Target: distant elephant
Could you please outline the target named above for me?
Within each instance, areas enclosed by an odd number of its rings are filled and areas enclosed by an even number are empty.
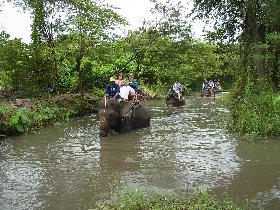
[[[167,97],[166,99],[166,103],[168,107],[173,106],[171,107],[176,107],[180,106],[185,105],[185,100],[183,96],[181,99],[176,98],[178,97],[170,96],[172,97]]]
[[[214,94],[214,92],[214,91],[209,90],[211,89],[205,89],[207,90],[202,90],[201,93],[201,97],[209,97],[213,94]],[[213,93],[212,93],[212,92],[213,92]]]
[[[98,105],[99,111],[98,113],[100,126],[100,136],[105,137],[109,136],[109,130],[113,130],[119,133],[124,133],[132,131],[134,129],[142,128],[150,126],[151,112],[145,107],[141,104],[130,101],[123,101],[119,102],[113,98],[105,98],[100,101]]]
[[[170,90],[166,98],[166,105],[169,107],[176,107],[180,106],[185,105],[185,97],[184,97],[182,92],[180,93],[180,97],[179,99],[178,94],[171,90],[171,92]]]

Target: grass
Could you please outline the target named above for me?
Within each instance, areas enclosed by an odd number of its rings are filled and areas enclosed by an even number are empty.
[[[134,191],[130,190],[130,191],[125,192],[120,195],[113,198],[111,202],[106,204],[101,205],[96,209],[103,210],[241,210],[250,209],[250,207],[247,203],[244,207],[239,207],[232,202],[226,195],[221,202],[214,197],[209,195],[209,193],[205,191],[201,191],[197,192],[190,196],[185,197],[170,193],[166,194],[162,194],[135,190]]]

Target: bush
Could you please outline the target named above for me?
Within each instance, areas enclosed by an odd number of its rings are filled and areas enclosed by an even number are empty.
[[[96,105],[92,105],[88,103],[86,99],[82,99],[77,95],[67,95],[64,97],[59,95],[58,98],[52,98],[41,100],[33,100],[32,102],[33,106],[30,108],[22,108],[15,106],[0,104],[0,134],[6,134],[4,135],[26,132],[49,125],[52,125],[67,121],[71,118],[77,116],[81,116],[89,113],[96,112]]]
[[[245,86],[244,92],[240,93],[237,91],[241,89],[234,89],[230,94],[228,102],[229,107],[231,111],[229,127],[233,130],[252,136],[280,136],[280,98],[279,94],[272,93],[272,90],[263,90],[256,85],[256,82],[248,81]]]

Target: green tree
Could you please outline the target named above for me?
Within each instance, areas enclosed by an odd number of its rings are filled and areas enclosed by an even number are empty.
[[[229,0],[216,0],[210,1],[194,0],[194,10],[200,18],[207,18],[215,22],[214,25],[217,30],[216,32],[225,40],[232,41],[238,39],[241,44],[241,50],[242,66],[240,74],[244,75],[245,79],[247,76],[255,78],[255,76],[261,81],[265,80],[269,81],[274,80],[268,72],[265,65],[265,51],[261,45],[266,43],[266,38],[268,34],[280,31],[279,24],[280,2],[276,0],[269,0],[265,1],[259,0],[245,0],[241,1]]]
[[[104,4],[100,1],[82,0],[72,0],[68,1],[62,0],[40,0],[36,1],[28,0],[13,0],[14,4],[27,9],[31,10],[32,18],[33,22],[32,27],[32,36],[34,55],[41,55],[46,53],[42,52],[41,53],[42,45],[49,47],[48,55],[44,58],[52,61],[52,66],[48,70],[52,76],[51,81],[59,81],[59,65],[70,51],[73,57],[74,55],[75,65],[75,69],[79,77],[79,86],[81,91],[83,86],[81,66],[83,58],[87,55],[88,51],[101,42],[113,37],[115,28],[120,24],[126,24],[125,20],[112,10],[113,8]],[[37,60],[42,59],[40,56]]]
[[[118,24],[126,24],[125,20],[113,11],[112,8],[105,7],[104,5],[99,5],[90,1],[76,1],[76,3],[67,16],[65,32],[70,35],[66,42],[62,42],[59,44],[66,46],[70,52],[71,51],[75,58],[76,64],[75,68],[79,75],[80,81],[79,85],[82,92],[83,87],[83,83],[82,79],[83,77],[81,69],[81,64],[83,59],[88,53],[90,49],[94,48],[102,42],[110,40],[114,35],[113,31]]]

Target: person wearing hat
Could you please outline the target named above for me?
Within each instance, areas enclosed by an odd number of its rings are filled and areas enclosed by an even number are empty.
[[[110,83],[108,84],[107,85],[105,89],[106,96],[107,94],[109,97],[113,97],[117,100],[120,101],[121,97],[120,96],[120,87],[119,85],[115,83],[115,78],[111,77],[110,79]]]

